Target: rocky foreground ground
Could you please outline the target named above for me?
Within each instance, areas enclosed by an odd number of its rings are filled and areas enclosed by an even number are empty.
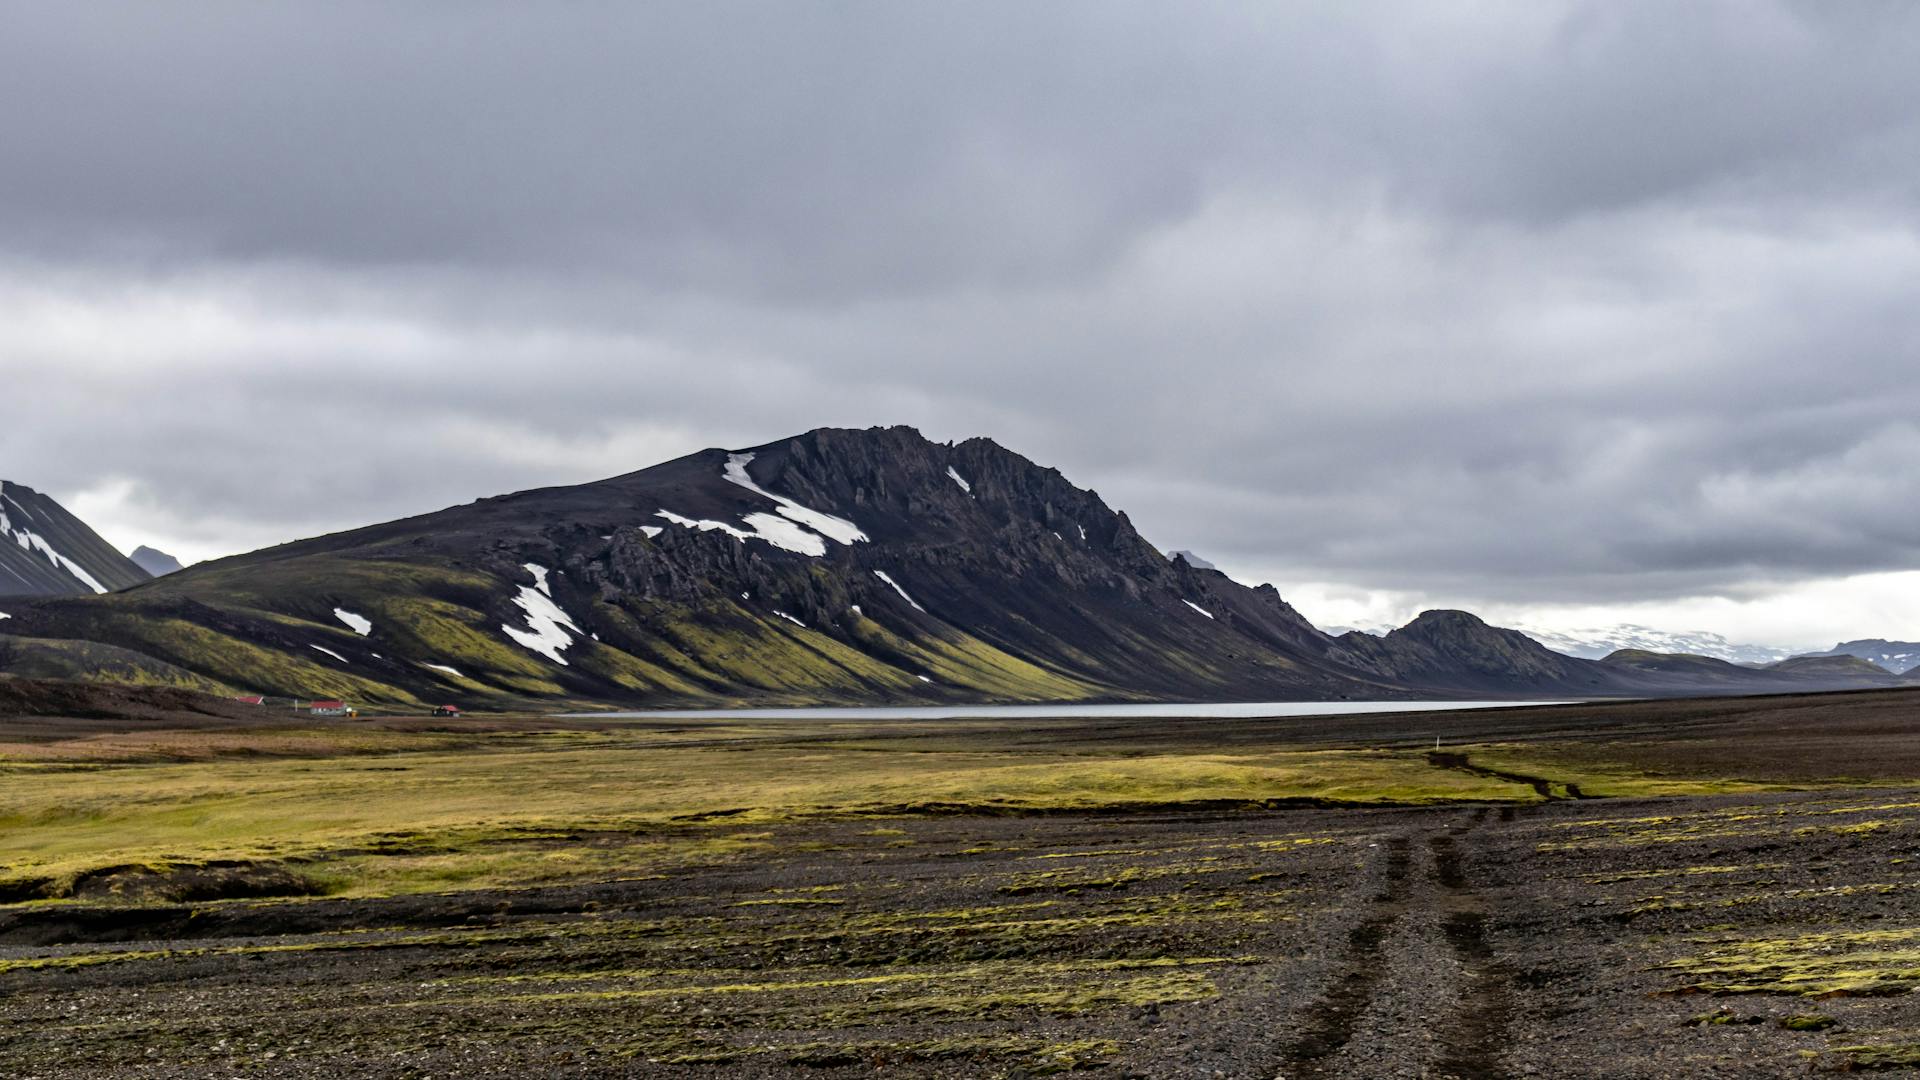
[[[824,724],[492,718],[454,722],[397,718],[322,726],[187,710],[167,701],[40,703],[0,718],[0,1078],[1008,1077],[1765,1077],[1920,1066],[1920,693],[1876,693],[1330,718]]]
[[[0,920],[0,1075],[19,1077],[1021,1076],[1064,1072],[1137,1077],[1766,1077],[1830,1069],[1894,1069],[1920,1062],[1920,865],[1920,791],[1855,790],[1833,793],[1643,800],[1562,800],[1533,806],[870,820],[726,833],[739,849],[677,873],[540,890],[463,892],[367,901],[236,901],[139,907],[24,905]],[[618,838],[575,835],[555,845],[614,843]]]

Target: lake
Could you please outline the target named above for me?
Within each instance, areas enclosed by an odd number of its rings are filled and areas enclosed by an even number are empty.
[[[1057,718],[1229,718],[1333,716],[1389,712],[1416,712],[1525,707],[1569,703],[1565,701],[1379,701],[1301,702],[1296,701],[1183,704],[1094,704],[763,708],[597,712],[565,714],[585,718],[684,719],[813,719],[826,721]]]

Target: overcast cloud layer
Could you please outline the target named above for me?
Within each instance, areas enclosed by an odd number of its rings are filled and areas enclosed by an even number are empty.
[[[1272,580],[1321,621],[1397,620],[1433,603],[1544,623],[1661,622],[1798,647],[1858,635],[1920,637],[1920,408],[1920,6],[1903,3],[1118,4],[355,4],[0,4],[0,476],[51,491],[125,547],[145,541],[195,559],[536,485],[591,480],[709,445],[746,446],[821,425],[914,424],[941,440],[985,433],[1101,492],[1164,547],[1194,548],[1246,580]]]

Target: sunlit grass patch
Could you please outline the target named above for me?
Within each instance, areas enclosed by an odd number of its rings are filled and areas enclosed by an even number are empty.
[[[1668,992],[1732,994],[1760,993],[1811,996],[1883,996],[1905,994],[1920,986],[1920,928],[1809,934],[1796,937],[1732,942],[1659,965],[1657,970],[1678,972],[1690,980]]]
[[[791,745],[711,732],[695,746],[601,737],[527,741],[523,735],[448,751],[424,736],[418,752],[297,759],[106,765],[79,772],[20,770],[0,786],[0,896],[19,896],[31,881],[36,895],[64,896],[82,876],[111,866],[196,864],[220,859],[284,864],[329,894],[361,896],[472,887],[518,887],[597,877],[643,875],[690,858],[727,855],[685,839],[652,839],[659,833],[879,813],[1042,813],[1207,805],[1256,806],[1299,800],[1351,805],[1444,803],[1463,799],[1525,801],[1533,797],[1526,787],[1427,767],[1417,755],[1378,751],[1268,751],[1244,754],[1186,753],[1115,756],[996,750],[986,739],[973,751],[848,754],[831,743]],[[599,846],[560,838],[583,832],[636,834],[632,842]]]

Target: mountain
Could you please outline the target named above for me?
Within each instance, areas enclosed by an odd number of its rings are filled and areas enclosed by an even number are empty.
[[[1834,648],[1823,653],[1806,654],[1813,656],[1853,656],[1869,661],[1895,674],[1904,674],[1920,668],[1920,643],[1879,639],[1862,639],[1837,644]]]
[[[1167,553],[1169,560],[1185,561],[1191,567],[1202,570],[1217,570],[1216,565],[1202,558],[1190,550],[1174,550]]]
[[[148,580],[152,576],[114,548],[54,500],[22,485],[0,480],[0,597],[101,593],[129,587]]]
[[[599,483],[528,491],[191,567],[110,598],[13,606],[6,632],[41,642],[96,642],[151,658],[155,680],[175,681],[180,670],[253,692],[340,696],[373,703],[647,702],[666,703],[1407,697],[1414,692],[1369,672],[1325,663],[1330,642],[1268,587],[1252,589],[1163,555],[1096,495],[984,438],[938,445],[903,427],[862,431],[826,429],[743,451],[709,450]]]
[[[181,562],[171,555],[142,544],[134,550],[130,557],[133,562],[153,577],[160,577],[183,569]]]
[[[1817,656],[1797,656],[1769,665],[1763,670],[1770,673],[1810,677],[1840,677],[1876,680],[1886,684],[1897,680],[1894,674],[1870,661],[1851,655],[1821,655]]]
[[[1789,650],[1759,645],[1733,643],[1723,636],[1703,631],[1679,632],[1664,631],[1636,624],[1623,624],[1603,629],[1553,630],[1523,625],[1516,628],[1555,651],[1571,656],[1589,659],[1605,659],[1622,650],[1652,653],[1710,657],[1741,664],[1769,664],[1790,656]]]
[[[1382,636],[1354,630],[1339,637],[1330,658],[1346,665],[1370,671],[1401,684],[1498,695],[1522,686],[1532,693],[1588,695],[1631,692],[1629,682],[1600,664],[1555,653],[1518,631],[1493,627],[1468,612],[1435,609]]]
[[[1383,636],[1322,634],[1267,585],[1252,588],[1158,550],[1097,495],[985,438],[944,445],[901,428],[823,429],[745,450],[712,449],[598,483],[527,491],[198,565],[105,597],[51,597],[8,605],[0,639],[38,675],[159,683],[410,708],[445,701],[476,707],[1122,700],[1301,700],[1638,695],[1723,691],[1722,683],[1566,656],[1461,611],[1430,611]],[[1804,689],[1793,676],[1751,672],[1742,689]]]

